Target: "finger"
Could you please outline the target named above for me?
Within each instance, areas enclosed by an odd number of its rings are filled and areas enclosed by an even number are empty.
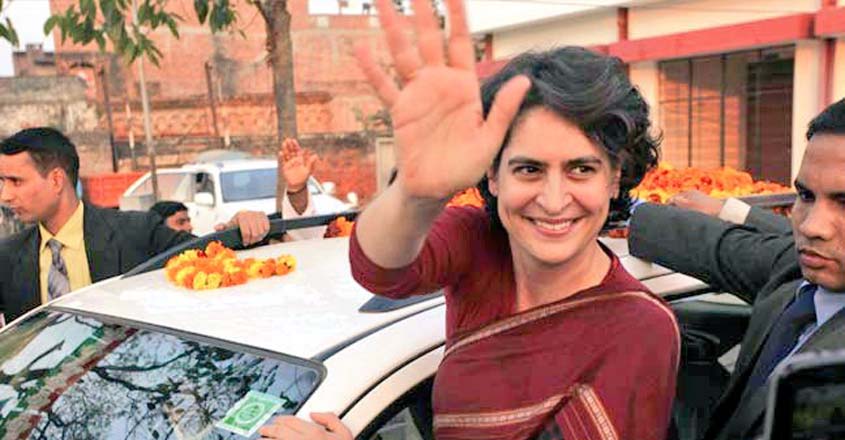
[[[376,0],[379,20],[385,33],[385,37],[396,68],[403,81],[409,81],[422,66],[422,61],[416,48],[411,44],[410,40],[404,30],[403,22],[405,18],[396,13],[395,7],[390,0]]]
[[[526,76],[520,75],[509,80],[497,93],[489,113],[484,124],[484,133],[486,145],[491,145],[500,146],[503,139],[523,100],[525,95],[531,87],[531,82]]]
[[[214,226],[214,230],[219,232],[220,231],[225,230],[227,227],[228,226],[224,223],[219,223]]]
[[[399,94],[399,90],[392,78],[389,77],[381,67],[376,64],[369,50],[362,46],[357,46],[355,51],[361,67],[368,81],[372,86],[380,99],[387,107],[392,107],[396,100]]]
[[[314,168],[319,158],[315,155],[313,154],[308,157],[307,162],[307,166],[309,170],[309,173],[313,173]]]
[[[257,227],[255,219],[251,216],[248,216],[246,223],[247,237],[247,243],[252,244],[256,242],[257,230],[256,232]]]
[[[259,235],[258,240],[262,240],[265,236],[266,237],[270,230],[270,222],[268,217],[263,215],[260,219],[260,224]]]
[[[324,427],[332,432],[341,432],[347,429],[346,427],[336,415],[332,413],[310,413],[310,418],[316,423]]]
[[[427,65],[432,65],[436,66],[444,64],[443,41],[443,37],[440,28],[439,20],[436,15],[430,0],[413,0],[414,22],[417,31],[419,51],[424,61]]]
[[[302,438],[299,432],[284,424],[276,424],[265,426],[259,429],[259,434],[268,438],[289,440],[293,439]]]
[[[313,424],[294,416],[282,416],[279,421],[279,425],[289,430],[293,433],[299,434],[300,436],[305,435],[306,438],[313,438],[307,435],[310,430],[315,427]]]
[[[286,157],[289,157],[292,153],[293,148],[294,148],[292,140],[290,138],[286,138],[283,142],[283,151]]]
[[[448,43],[448,50],[449,64],[454,67],[475,71],[475,53],[467,22],[466,14],[463,0],[446,0],[449,22],[450,33]]]
[[[251,240],[249,228],[249,224],[246,213],[243,211],[236,213],[234,220],[240,233],[242,242],[245,246],[251,244]]]

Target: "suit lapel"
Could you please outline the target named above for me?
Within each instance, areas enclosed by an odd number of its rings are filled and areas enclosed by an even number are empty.
[[[795,354],[811,351],[830,350],[842,348],[845,337],[845,309],[838,312],[820,328],[814,332],[806,342],[797,350]],[[736,414],[731,420],[731,424],[744,432],[740,432],[744,437],[753,433],[748,431],[755,427],[764,414],[769,386],[762,386],[750,395],[744,397],[741,401]],[[735,432],[729,426],[726,432]],[[770,331],[770,326],[766,333]]]
[[[737,363],[737,370],[734,378],[745,376],[753,366],[774,324],[793,298],[802,280],[795,280],[782,285],[769,295],[757,302],[754,306],[754,311],[745,337],[742,344],[745,349]]]
[[[829,350],[840,349],[845,345],[845,308],[838,312],[813,333],[807,341],[800,348],[796,353],[801,353],[809,351]]]
[[[112,227],[104,218],[99,209],[89,205],[85,205],[83,224],[85,247],[92,282],[96,282],[113,276],[120,273],[120,264],[119,251],[113,242],[114,231]]]
[[[24,241],[22,252],[18,253],[17,265],[13,271],[12,275],[15,280],[14,284],[16,292],[20,292],[20,301],[18,313],[37,307],[41,304],[40,285],[40,264],[39,257],[40,235],[37,227],[34,227],[29,235]]]
[[[761,398],[755,395],[749,396],[744,396],[745,387],[753,366],[767,338],[768,334],[775,322],[794,296],[802,280],[791,280],[774,288],[772,292],[755,303],[754,310],[746,335],[742,342],[742,350],[728,386],[716,406],[711,418],[711,425],[708,429],[705,438],[720,438],[725,434],[738,434],[732,430],[741,426],[738,421],[753,418],[751,413],[764,410],[765,398]]]

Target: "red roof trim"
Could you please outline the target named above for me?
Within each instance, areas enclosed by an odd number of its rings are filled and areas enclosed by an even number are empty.
[[[686,57],[700,54],[726,52],[761,46],[780,44],[800,39],[812,38],[815,14],[806,13],[733,25],[723,26],[650,38],[617,42],[609,46],[609,54],[619,57],[626,62],[632,62]]]
[[[837,8],[824,8],[815,14],[815,36],[833,36],[837,34],[845,34],[845,7],[839,7]]]

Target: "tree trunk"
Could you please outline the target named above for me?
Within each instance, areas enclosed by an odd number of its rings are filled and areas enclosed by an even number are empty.
[[[287,0],[265,0],[258,4],[266,24],[268,60],[272,70],[274,99],[276,109],[277,125],[277,139],[279,146],[285,137],[296,138],[297,133],[292,44],[290,33],[291,16],[287,9]],[[281,159],[279,159],[276,205],[277,211],[281,212],[283,198],[286,188]]]

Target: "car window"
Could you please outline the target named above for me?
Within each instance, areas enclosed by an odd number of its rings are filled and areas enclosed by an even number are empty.
[[[409,408],[405,408],[391,418],[382,426],[378,429],[374,435],[370,437],[370,440],[424,440],[422,429],[418,427]]]
[[[431,395],[433,380],[428,379],[415,387],[389,406],[367,426],[358,438],[366,440],[433,440],[433,416],[431,400]]]
[[[276,168],[224,172],[220,174],[223,200],[226,202],[235,202],[240,201],[275,197],[276,192],[277,172]]]
[[[98,319],[57,311],[42,311],[5,330],[0,342],[0,422],[0,438],[100,438],[155,439],[173,438],[216,439],[243,438],[217,425],[224,418],[231,419],[230,409],[241,408],[255,396],[266,397],[280,406],[268,406],[267,414],[291,414],[301,406],[320,381],[324,371],[319,364],[282,356],[256,354],[239,348],[229,347],[129,325],[105,322]]]
[[[182,202],[190,202],[193,198],[193,186],[192,179],[193,175],[188,173],[163,173],[157,175],[159,191],[159,199]],[[139,196],[152,194],[152,180],[148,175],[143,183],[130,193],[130,196]]]

